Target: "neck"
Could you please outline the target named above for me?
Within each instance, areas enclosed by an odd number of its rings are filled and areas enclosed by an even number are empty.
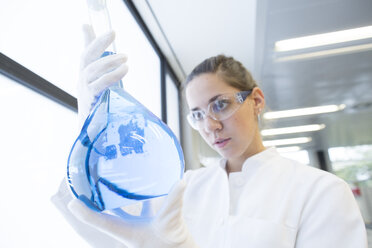
[[[232,172],[240,172],[244,163],[248,158],[265,150],[266,149],[263,145],[262,142],[260,142],[254,146],[254,149],[251,149],[242,155],[242,156],[234,158],[230,158],[227,160],[226,167],[227,174],[231,173]]]

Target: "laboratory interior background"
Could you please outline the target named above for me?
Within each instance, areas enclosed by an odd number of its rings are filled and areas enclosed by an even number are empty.
[[[243,63],[251,72],[265,94],[267,106],[261,118],[261,133],[267,147],[275,146],[282,155],[335,174],[343,179],[350,185],[369,231],[372,225],[372,0],[143,0],[107,0],[113,28],[116,33],[117,52],[128,54],[129,71],[123,80],[124,89],[141,102],[156,115],[168,124],[182,144],[187,169],[195,169],[215,162],[219,157],[203,141],[199,134],[188,126],[185,116],[188,111],[181,85],[192,68],[208,57],[220,54],[232,56]],[[79,74],[80,57],[84,47],[82,25],[88,21],[86,0],[45,1],[3,0],[0,6],[0,133],[1,170],[0,193],[0,247],[88,247],[87,243],[74,232],[49,200],[56,191],[65,175],[68,155],[78,134],[76,88]]]

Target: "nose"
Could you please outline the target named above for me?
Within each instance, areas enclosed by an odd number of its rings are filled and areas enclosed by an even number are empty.
[[[207,133],[212,133],[216,131],[216,130],[220,130],[222,127],[222,123],[220,121],[216,120],[215,120],[209,116],[207,116],[204,120],[204,131]]]

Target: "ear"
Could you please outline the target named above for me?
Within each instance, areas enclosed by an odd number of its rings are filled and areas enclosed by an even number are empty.
[[[265,100],[263,92],[260,88],[256,87],[252,90],[252,91],[251,95],[254,101],[254,110],[256,115],[259,115],[261,113],[265,106]]]

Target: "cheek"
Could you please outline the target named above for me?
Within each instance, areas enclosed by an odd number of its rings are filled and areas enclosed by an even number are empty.
[[[248,136],[252,136],[255,131],[257,126],[254,117],[250,116],[247,114],[243,115],[240,115],[234,116],[230,119],[229,119],[227,124],[226,122],[226,127],[228,127],[229,131],[229,132],[233,132],[237,138],[241,138],[244,139]]]
[[[236,121],[237,121],[239,126],[241,126],[246,129],[249,128],[249,130],[254,130],[254,127],[257,126],[257,118],[254,112],[253,106],[250,104],[246,104],[240,109],[238,113],[235,117]]]

